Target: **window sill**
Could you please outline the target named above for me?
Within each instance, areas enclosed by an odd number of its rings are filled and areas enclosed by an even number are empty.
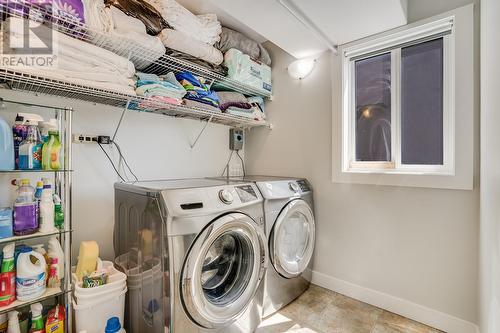
[[[404,175],[425,176],[439,176],[452,177],[456,174],[452,171],[420,171],[412,170],[378,169],[356,168],[350,168],[352,169],[343,170],[342,173],[351,174],[372,174],[378,175],[376,174],[395,175]]]

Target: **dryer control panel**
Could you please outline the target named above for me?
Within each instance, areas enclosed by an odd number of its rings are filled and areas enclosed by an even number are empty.
[[[235,188],[238,195],[242,203],[244,203],[256,200],[258,197],[254,189],[251,185],[244,185],[240,186],[236,186]]]

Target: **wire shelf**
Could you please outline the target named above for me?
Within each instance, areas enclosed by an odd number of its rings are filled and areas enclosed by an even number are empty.
[[[51,28],[67,35],[103,48],[128,59],[135,65],[136,69],[160,75],[165,74],[170,71],[176,72],[189,71],[196,75],[201,76],[215,84],[228,90],[236,91],[248,96],[260,96],[266,98],[271,97],[271,92],[264,89],[260,89],[238,81],[231,79],[213,71],[210,69],[182,59],[178,59],[167,54],[158,54],[158,51],[146,48],[136,41],[125,36],[111,33],[106,33],[91,29],[87,27],[81,22],[69,17],[63,17],[53,12],[51,6],[36,5],[32,2],[24,0],[9,0],[5,3],[0,3],[0,13],[3,17],[8,16],[25,18],[28,17],[32,20],[42,23],[49,24]]]
[[[4,82],[10,89],[28,92],[36,94],[49,95],[56,96],[123,108],[129,106],[130,110],[160,114],[176,117],[203,120],[235,127],[246,128],[260,126],[270,126],[267,122],[229,114],[207,108],[171,104],[139,96],[129,95],[108,90],[100,89],[69,83],[64,81],[56,80],[25,73],[15,70],[0,68],[0,81]],[[130,108],[135,105],[142,105],[140,109]]]

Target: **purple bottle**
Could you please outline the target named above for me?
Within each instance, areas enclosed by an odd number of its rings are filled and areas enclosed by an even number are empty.
[[[22,179],[21,184],[18,189],[18,195],[14,203],[14,216],[13,231],[15,235],[26,235],[34,233],[38,230],[38,206],[35,197],[35,189],[30,185],[30,181],[27,179]]]

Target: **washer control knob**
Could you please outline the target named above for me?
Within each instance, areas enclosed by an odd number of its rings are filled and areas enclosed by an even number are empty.
[[[225,189],[219,191],[219,198],[222,202],[226,204],[230,204],[232,203],[234,199],[232,194],[229,190]]]
[[[290,182],[289,184],[289,188],[294,192],[299,192],[299,186],[294,182]]]

